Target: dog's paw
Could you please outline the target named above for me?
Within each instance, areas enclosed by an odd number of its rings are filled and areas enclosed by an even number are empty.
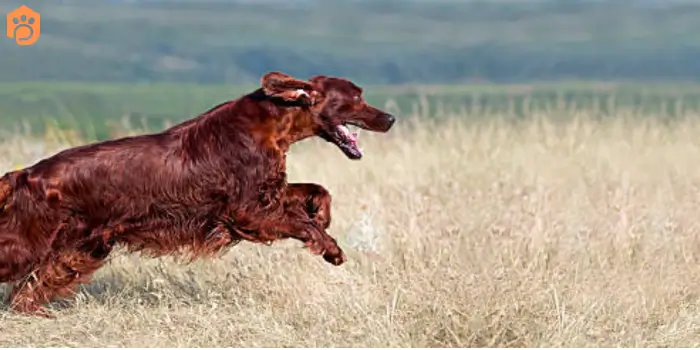
[[[346,258],[344,254],[341,250],[337,250],[339,251],[335,253],[330,253],[328,252],[323,255],[324,260],[336,266],[338,266],[342,264],[346,261]]]
[[[323,255],[324,260],[336,266],[343,264],[346,260],[345,254],[343,252],[337,244],[335,240],[329,237],[326,243],[326,250]]]
[[[37,304],[31,304],[27,305],[15,305],[10,309],[17,315],[31,317],[50,319],[53,319],[57,318],[56,315],[50,312],[43,307]]]

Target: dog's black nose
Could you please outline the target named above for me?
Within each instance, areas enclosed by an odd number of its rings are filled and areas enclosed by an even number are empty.
[[[393,126],[394,122],[395,122],[395,118],[394,116],[389,114],[385,114],[385,118],[387,119],[389,127]]]

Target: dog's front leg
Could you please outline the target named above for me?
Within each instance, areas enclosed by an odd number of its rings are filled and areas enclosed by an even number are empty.
[[[331,220],[331,195],[325,188],[320,185],[309,183],[295,183],[287,186],[283,200],[285,211],[290,217],[300,216],[312,221],[317,230],[318,234],[310,237],[302,235],[299,237],[294,237],[304,242],[307,247],[315,254],[322,254],[325,260],[335,265],[341,265],[345,260],[345,256],[334,238],[327,234],[326,229],[330,226]]]
[[[228,231],[245,240],[260,243],[266,243],[282,238],[292,238],[300,241],[315,254],[322,255],[325,260],[335,265],[340,265],[345,261],[345,257],[336,240],[325,232],[331,221],[330,208],[331,198],[327,190],[320,185],[312,184],[291,184],[283,191],[279,204],[275,210],[268,210],[252,211],[248,210],[240,211],[230,219],[225,217],[222,221]]]
[[[285,192],[284,201],[286,210],[296,210],[300,209],[304,211],[308,217],[325,230],[331,225],[331,195],[323,186],[311,183],[293,183],[288,185]]]

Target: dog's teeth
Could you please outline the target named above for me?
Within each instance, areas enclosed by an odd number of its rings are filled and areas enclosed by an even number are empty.
[[[349,129],[345,126],[343,125],[339,125],[338,128],[344,135],[349,135],[350,133]]]

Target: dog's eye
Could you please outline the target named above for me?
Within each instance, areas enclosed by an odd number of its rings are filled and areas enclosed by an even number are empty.
[[[361,101],[361,97],[359,95],[355,95],[353,98],[353,99],[355,103],[359,103]]]

